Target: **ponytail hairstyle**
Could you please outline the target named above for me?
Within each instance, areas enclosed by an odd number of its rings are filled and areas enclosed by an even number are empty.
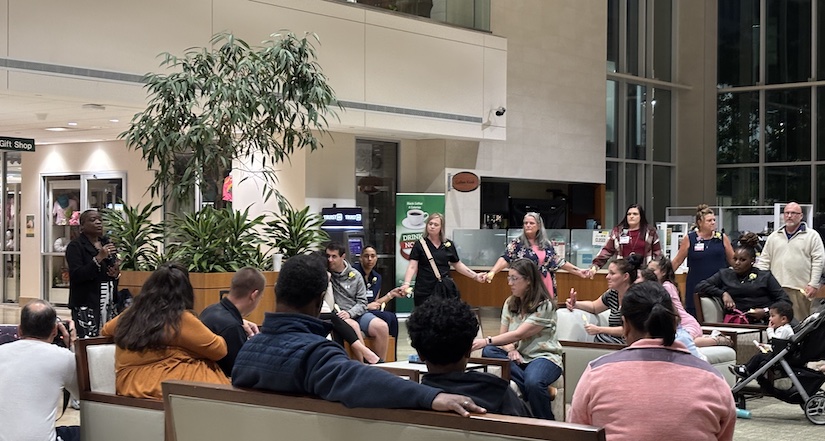
[[[759,237],[755,233],[751,232],[745,232],[738,240],[738,249],[744,249],[752,259],[756,259],[756,251],[759,246]]]
[[[648,335],[652,338],[663,338],[665,346],[671,346],[675,340],[678,317],[675,311],[670,296],[661,284],[649,281],[645,281],[633,285],[629,288],[622,301],[621,313],[625,321],[637,331]]]
[[[694,228],[698,230],[699,229],[699,225],[706,215],[710,214],[714,214],[713,210],[706,204],[701,204],[697,206],[697,210],[695,220]]]
[[[672,283],[678,290],[678,285],[676,281],[676,276],[675,271],[672,266],[672,261],[668,257],[663,254],[660,257],[652,259],[654,263],[655,261],[657,265],[662,274],[662,278],[661,283],[668,282]]]
[[[638,276],[638,272],[642,262],[642,258],[636,254],[632,254],[626,258],[622,259],[618,259],[612,262],[621,273],[629,275],[629,283],[632,284],[637,280]]]

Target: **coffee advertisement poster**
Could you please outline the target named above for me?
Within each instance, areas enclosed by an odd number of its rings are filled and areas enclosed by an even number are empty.
[[[404,277],[407,270],[411,251],[414,245],[425,233],[427,217],[433,213],[444,213],[445,205],[445,194],[427,193],[397,193],[396,198],[396,286],[401,286],[404,281]],[[412,310],[413,302],[411,298],[398,298],[396,302],[396,312],[408,312]],[[414,286],[415,277],[413,277],[411,286]]]

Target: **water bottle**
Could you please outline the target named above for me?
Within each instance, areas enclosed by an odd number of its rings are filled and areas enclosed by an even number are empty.
[[[752,418],[751,411],[745,409],[741,409],[737,408],[736,411],[737,418],[750,419]]]

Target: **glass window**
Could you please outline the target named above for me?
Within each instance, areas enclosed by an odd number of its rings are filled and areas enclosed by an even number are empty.
[[[817,65],[817,72],[816,79],[820,80],[825,79],[825,0],[817,0],[817,17],[816,17],[818,33],[818,39],[816,43],[816,49],[818,62]]]
[[[718,85],[723,86],[733,86],[754,85],[758,82],[759,60],[759,0],[718,0]]]
[[[807,81],[811,76],[811,0],[767,0],[766,5],[767,22],[766,26],[766,57],[767,83],[783,83]]]
[[[618,94],[618,85],[617,81],[607,80],[607,96],[606,119],[606,157],[618,157],[618,116],[619,110],[618,105],[619,101]]]
[[[609,228],[619,222],[617,218],[619,197],[618,195],[619,191],[618,185],[619,179],[619,162],[607,161],[606,166],[605,195],[605,215],[606,219],[602,220],[602,224],[604,228]]]
[[[806,161],[811,160],[811,88],[801,88],[800,89],[778,90],[769,90],[765,92],[766,102],[765,131],[765,159],[769,162]]]
[[[394,255],[395,247],[394,239],[395,235],[395,200],[397,176],[397,143],[376,141],[358,140],[356,144],[356,205],[363,208],[364,217],[363,222],[366,243],[375,245],[378,255]]]
[[[823,87],[816,88],[817,110],[817,128],[816,159],[821,161],[825,160],[825,88]],[[825,206],[822,207],[825,211]],[[825,178],[825,175],[821,176]]]
[[[653,113],[653,138],[652,153],[654,161],[666,162],[670,162],[672,150],[671,138],[672,134],[672,106],[671,91],[662,89],[653,89],[652,111]]]
[[[646,102],[647,98],[646,93],[646,86],[631,84],[627,84],[627,102],[626,153],[626,158],[631,159],[645,159],[646,155]]]
[[[648,221],[653,222],[665,219],[665,208],[671,205],[671,195],[672,167],[658,166],[653,166],[652,177],[652,184],[653,202],[652,207],[647,209]]]
[[[779,202],[796,201],[800,203],[810,203],[811,199],[811,165],[801,165],[799,166],[781,166],[765,167],[765,195],[764,204],[769,205]]]
[[[642,201],[644,201],[643,197],[645,194],[645,181],[644,164],[628,163],[624,165],[625,171],[625,206],[634,203],[639,203],[645,205]]]
[[[815,202],[816,214],[819,215],[823,214],[825,211],[825,179],[822,178],[825,177],[825,165],[816,165],[816,189],[817,199]],[[816,225],[821,225],[825,222],[816,222]]]
[[[671,80],[672,50],[672,0],[655,0],[653,4],[654,23],[653,54],[653,71],[651,77],[666,81]]]
[[[757,205],[759,198],[759,171],[757,167],[741,167],[739,168],[717,168],[717,205],[723,206],[740,205]]]
[[[619,64],[619,44],[620,40],[619,33],[619,20],[620,16],[619,9],[620,0],[608,0],[607,11],[607,71],[612,72],[617,72]]]
[[[627,0],[626,49],[626,73],[634,75],[639,75],[640,58],[644,52],[640,47],[640,33],[641,29],[639,13],[639,0]]]
[[[759,145],[758,92],[745,92],[743,93],[723,93],[717,95],[717,142],[718,146],[717,159],[718,164],[747,163],[759,162]]]

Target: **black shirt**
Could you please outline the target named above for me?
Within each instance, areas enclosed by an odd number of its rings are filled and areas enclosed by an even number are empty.
[[[415,297],[427,297],[431,295],[435,286],[437,279],[420,241],[416,241],[410,253],[410,259],[418,262],[417,276],[415,282],[414,293]],[[437,249],[428,238],[424,238],[427,244],[434,261],[440,273],[442,278],[449,277],[450,263],[460,262],[455,245],[451,240],[445,240]]]
[[[232,302],[225,296],[219,303],[210,305],[203,310],[200,315],[200,320],[214,333],[221,336],[225,339],[228,351],[226,356],[217,363],[228,377],[231,376],[232,371],[237,355],[241,348],[248,338],[246,332],[243,328],[243,320],[241,314]]]
[[[732,298],[738,310],[745,312],[752,308],[762,308],[769,307],[774,303],[780,301],[791,303],[789,297],[774,276],[768,271],[761,270],[754,267],[744,276],[738,276],[733,269],[727,268],[721,270],[709,278],[697,284],[696,291],[703,295],[721,298],[724,292],[728,292]]]

